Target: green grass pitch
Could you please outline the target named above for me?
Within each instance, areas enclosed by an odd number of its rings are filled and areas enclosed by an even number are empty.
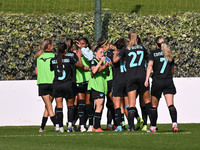
[[[101,0],[102,7],[102,11],[105,12],[120,12],[131,13],[135,12],[139,14],[169,14],[179,12],[184,12],[188,11],[193,12],[200,12],[200,0]],[[18,13],[33,14],[58,13],[65,14],[63,13],[76,12],[86,12],[90,11],[93,12],[94,10],[94,0],[0,0],[0,11],[7,12]]]
[[[74,150],[79,149],[92,149],[99,150],[106,149],[110,150],[123,149],[134,149],[141,150],[139,149],[152,150],[162,150],[167,149],[172,150],[196,149],[200,149],[200,129],[199,131],[200,124],[179,124],[179,132],[175,133],[171,133],[171,124],[159,124],[157,133],[148,133],[140,131],[130,132],[125,131],[121,132],[107,131],[100,133],[91,133],[83,132],[85,133],[77,132],[69,133],[65,132],[65,133],[54,132],[53,126],[46,126],[46,132],[42,133],[38,132],[40,126],[18,126],[4,127],[0,127],[0,149],[5,150],[13,149],[14,150],[23,150],[28,149],[32,150],[37,149],[48,150],[57,149],[55,150],[70,149]],[[105,126],[102,127],[105,128]]]

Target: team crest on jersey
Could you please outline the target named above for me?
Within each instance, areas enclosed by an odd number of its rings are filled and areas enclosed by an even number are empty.
[[[94,59],[93,61],[92,59],[91,64],[94,65],[95,63]]]
[[[47,62],[45,61],[52,58],[50,57],[48,58],[39,58],[42,60],[45,62]]]

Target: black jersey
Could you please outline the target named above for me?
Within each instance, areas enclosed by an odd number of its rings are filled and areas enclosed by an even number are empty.
[[[110,58],[112,61],[113,57],[113,51],[115,50],[111,49],[106,52],[104,52],[104,56]]]
[[[154,77],[161,78],[172,78],[172,67],[174,64],[174,60],[173,58],[172,62],[168,62],[165,58],[163,53],[161,49],[157,49],[157,50],[152,51],[149,56],[149,58],[148,56],[149,61],[153,61],[154,62],[153,65],[153,79]]]
[[[135,45],[137,46],[132,46],[132,48],[130,49],[125,48],[121,49],[118,55],[121,59],[125,58],[127,72],[126,74],[127,80],[141,78],[145,78],[146,76],[145,63],[145,59],[147,59],[148,53],[144,47],[140,45]]]
[[[126,82],[126,72],[125,59],[124,58],[120,58],[120,60],[116,63],[113,62],[113,57],[114,53],[110,59],[112,60],[113,64],[113,78],[114,80],[118,80],[118,82],[122,83]]]
[[[53,58],[52,58],[50,62],[50,67],[52,72],[54,70],[55,73],[54,82],[62,82],[69,81],[71,80],[72,82],[73,76],[73,70],[71,66],[73,65],[75,66],[78,61],[78,60],[74,58],[76,57],[67,56],[63,56],[62,62],[63,66],[63,70],[61,72],[58,67],[57,56]]]
[[[72,82],[76,83],[76,68],[74,64],[71,64],[72,72]],[[71,58],[77,61],[78,61],[78,59],[77,55],[73,52],[69,52],[65,54],[66,57]]]

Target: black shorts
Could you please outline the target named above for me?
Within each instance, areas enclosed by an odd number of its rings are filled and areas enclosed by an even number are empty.
[[[109,80],[111,81],[107,81],[107,85],[108,89],[107,95],[108,95],[112,92],[113,80]]]
[[[53,84],[38,84],[38,88],[39,96],[49,95],[53,96]]]
[[[73,88],[72,87],[72,82],[70,81],[66,81],[68,82],[58,83],[60,82],[55,82],[53,85],[53,95],[55,98],[62,97],[66,99],[72,99],[74,96]]]
[[[147,87],[144,86],[145,80],[145,78],[137,78],[139,79],[135,79],[127,80],[127,85],[126,83],[127,87],[127,92],[134,91],[132,90],[137,90],[139,92],[145,92],[149,90],[149,86]]]
[[[92,99],[96,99],[105,98],[105,94],[102,92],[97,91],[93,89],[91,91],[91,97]]]
[[[72,82],[72,86],[74,98],[77,94],[77,84],[74,82]]]
[[[164,96],[166,94],[171,94],[175,95],[176,94],[176,90],[175,86],[173,82],[173,79],[169,78],[170,79],[153,79],[152,84],[151,91],[151,95],[154,96],[159,99],[160,99],[163,92]]]
[[[127,92],[126,83],[124,82],[125,83],[121,83],[116,80],[114,80],[113,85],[112,96],[117,97],[126,97],[127,96]]]
[[[77,93],[82,93],[87,94],[88,93],[87,89],[88,85],[88,82],[83,82],[85,83],[79,83],[75,84],[77,85]]]

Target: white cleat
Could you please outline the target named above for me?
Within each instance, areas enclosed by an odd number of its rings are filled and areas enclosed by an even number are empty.
[[[91,125],[89,125],[87,132],[92,132],[93,130],[93,126]]]

